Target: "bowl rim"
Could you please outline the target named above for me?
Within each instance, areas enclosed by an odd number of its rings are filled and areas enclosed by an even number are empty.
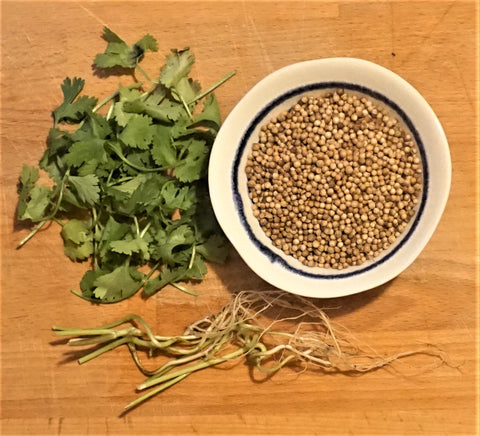
[[[219,223],[226,235],[242,258],[255,273],[273,286],[295,294],[318,298],[332,298],[358,293],[378,286],[394,278],[408,267],[425,247],[439,222],[447,201],[451,182],[451,162],[447,139],[439,121],[432,109],[416,89],[397,74],[375,63],[361,59],[342,57],[310,60],[288,65],[267,75],[249,90],[228,115],[218,133],[211,152],[209,167],[209,188],[213,209]],[[251,138],[253,130],[281,103],[321,89],[336,89],[338,84],[380,100],[392,108],[403,120],[419,145],[424,173],[422,198],[419,211],[409,233],[402,243],[393,248],[388,267],[379,273],[379,264],[389,263],[384,256],[347,272],[325,270],[302,268],[306,273],[299,274],[299,270],[286,272],[288,268],[271,255],[271,250],[255,243],[248,233],[249,224],[239,214],[238,205],[243,203],[238,190],[238,173],[246,142]],[[433,138],[441,144],[437,147],[441,165],[440,175],[435,161],[434,183],[439,182],[439,175],[444,182],[433,186],[428,161],[431,157],[432,149],[425,149],[425,139],[430,142],[433,131]],[[225,183],[225,161],[228,162],[229,183]],[[412,116],[425,120],[420,126],[411,120]],[[425,217],[428,213],[428,226],[419,226]],[[427,198],[433,191],[435,202],[427,202]],[[404,246],[410,239],[409,250],[406,256]],[[393,265],[391,259],[399,261]]]

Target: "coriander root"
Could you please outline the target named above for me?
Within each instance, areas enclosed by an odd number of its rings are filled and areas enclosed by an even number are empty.
[[[304,96],[292,107],[261,127],[258,139],[247,158],[246,172],[248,189],[253,213],[266,235],[276,247],[308,266],[340,269],[361,264],[376,257],[395,242],[414,215],[422,187],[422,166],[414,140],[398,121],[368,98],[338,90],[320,97]]]
[[[125,412],[165,390],[197,371],[227,362],[233,362],[243,358],[250,365],[267,375],[278,371],[288,365],[301,371],[313,366],[326,372],[365,373],[392,364],[401,358],[421,354],[435,357],[434,366],[447,362],[446,355],[431,345],[420,349],[406,351],[390,356],[383,356],[360,345],[346,329],[332,322],[324,311],[309,299],[274,290],[270,291],[242,291],[233,296],[227,304],[214,315],[207,316],[191,324],[181,336],[156,336],[145,321],[137,315],[130,315],[116,322],[96,328],[80,329],[54,326],[53,329],[58,336],[70,337],[68,344],[72,346],[100,346],[79,359],[79,363],[84,363],[121,345],[127,345],[135,363],[147,379],[136,388],[140,391],[149,390],[125,407]],[[147,351],[149,356],[168,358],[166,362],[156,369],[147,369],[139,355],[140,350]]]

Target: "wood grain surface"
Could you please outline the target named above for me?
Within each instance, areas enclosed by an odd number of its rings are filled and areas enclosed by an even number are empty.
[[[478,281],[476,277],[476,251],[478,135],[475,111],[478,107],[476,2],[472,1],[364,1],[243,2],[161,1],[103,2],[3,1],[1,29],[2,68],[1,85],[1,435],[346,435],[478,435]],[[85,77],[87,95],[106,96],[122,78],[99,79],[91,70],[93,56],[105,48],[100,35],[105,24],[130,42],[149,32],[160,40],[160,55],[146,58],[144,69],[155,72],[168,49],[190,46],[198,58],[193,74],[205,87],[233,68],[239,73],[217,92],[223,118],[257,81],[278,68],[302,60],[338,56],[353,56],[376,62],[401,75],[422,93],[439,117],[449,141],[453,165],[452,191],[441,223],[424,251],[408,270],[384,286],[350,297],[318,302],[334,320],[349,328],[359,339],[383,354],[393,353],[428,343],[441,347],[458,367],[445,365],[413,375],[414,370],[432,362],[429,357],[415,358],[403,367],[405,375],[383,369],[356,377],[312,371],[298,374],[288,369],[265,381],[242,363],[200,372],[121,418],[118,413],[136,395],[134,387],[144,379],[123,347],[81,367],[68,357],[65,345],[53,345],[52,324],[86,327],[107,323],[129,313],[140,313],[159,333],[178,334],[189,323],[219,309],[235,291],[272,289],[247,268],[235,252],[225,266],[210,266],[206,280],[193,288],[200,294],[196,299],[169,287],[148,301],[137,297],[115,305],[92,306],[71,294],[84,272],[85,265],[71,263],[63,254],[58,225],[49,226],[20,250],[14,249],[29,229],[15,221],[16,183],[23,162],[35,165],[42,154],[51,120],[50,113],[61,101],[60,84],[67,75]]]

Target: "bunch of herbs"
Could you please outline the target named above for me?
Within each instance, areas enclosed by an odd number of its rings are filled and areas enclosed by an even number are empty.
[[[190,293],[178,282],[203,278],[206,273],[205,261],[223,262],[227,254],[227,243],[215,219],[209,200],[206,175],[210,150],[221,123],[218,105],[212,91],[231,77],[234,72],[228,74],[215,84],[202,91],[199,83],[189,77],[195,58],[190,49],[171,50],[157,80],[153,80],[139,65],[146,53],[158,51],[158,42],[150,35],[146,35],[131,46],[106,27],[103,36],[107,43],[105,51],[94,58],[96,68],[108,71],[113,68],[120,69],[134,80],[126,86],[120,84],[117,90],[99,102],[97,98],[81,95],[85,81],[78,77],[65,79],[62,85],[63,103],[52,112],[53,126],[48,133],[47,146],[38,166],[47,173],[51,181],[50,186],[39,183],[39,168],[24,165],[19,178],[17,218],[35,223],[34,229],[19,243],[20,248],[50,221],[60,224],[65,254],[73,261],[90,261],[91,265],[82,278],[78,295],[87,300],[102,303],[119,302],[142,290],[145,296],[150,296],[170,283]],[[139,72],[146,83],[137,80],[135,74]]]

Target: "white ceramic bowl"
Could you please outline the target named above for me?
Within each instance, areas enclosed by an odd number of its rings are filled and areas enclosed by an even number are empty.
[[[272,73],[259,82],[245,95],[228,116],[218,134],[211,153],[209,168],[209,188],[215,214],[226,235],[240,255],[253,271],[270,284],[280,289],[304,296],[322,298],[338,297],[360,292],[380,285],[395,277],[408,267],[420,253],[432,235],[442,215],[449,193],[451,177],[451,162],[447,140],[439,121],[431,108],[420,94],[406,81],[388,69],[367,61],[353,58],[331,58],[302,62],[288,66]],[[319,94],[323,90],[340,88],[365,94],[390,107],[409,129],[418,144],[423,167],[423,183],[422,196],[413,219],[395,243],[378,257],[361,265],[340,270],[306,267],[274,246],[264,233],[252,212],[246,184],[245,165],[252,143],[256,141],[260,127],[283,110],[289,108],[303,95]]]

